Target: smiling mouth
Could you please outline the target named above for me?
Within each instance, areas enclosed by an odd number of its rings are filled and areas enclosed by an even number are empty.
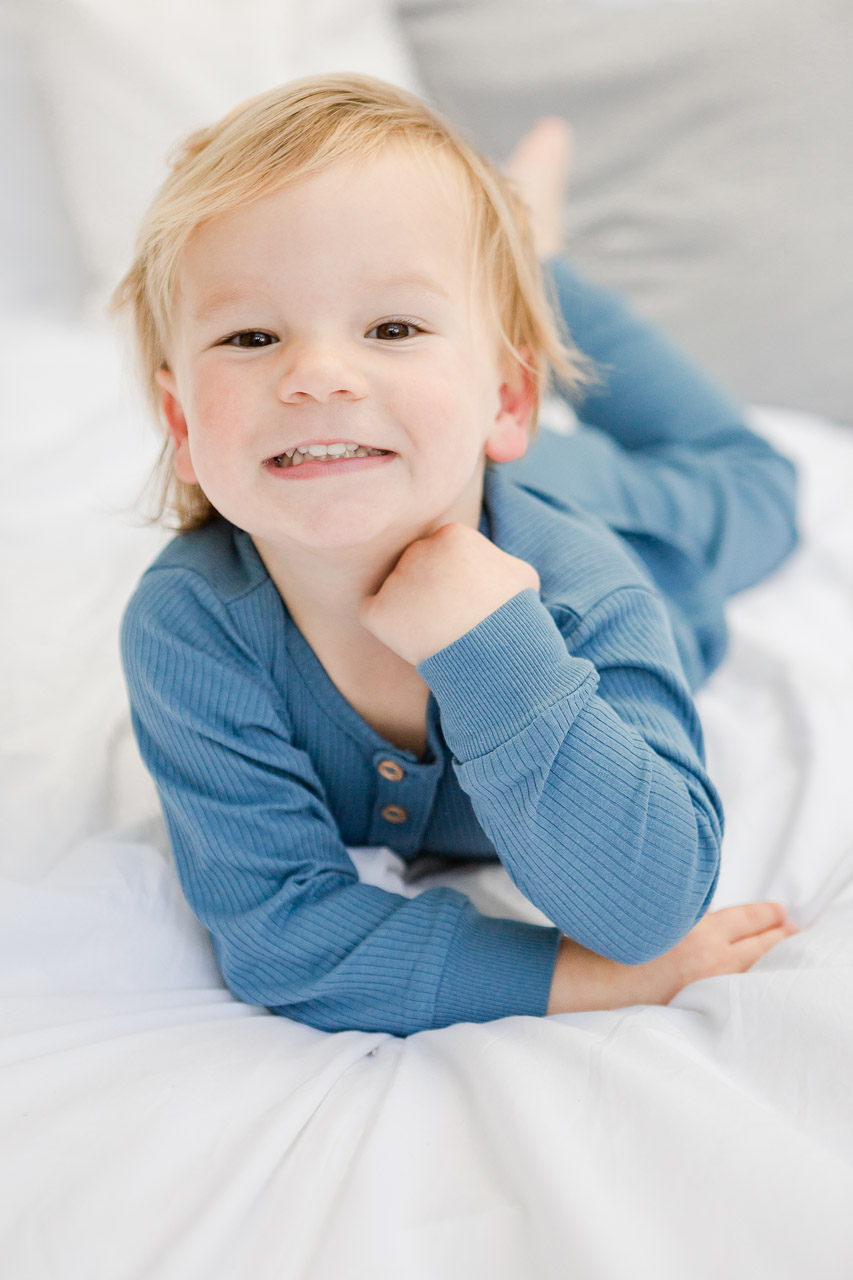
[[[329,463],[344,459],[372,456],[381,456],[391,451],[354,444],[342,444],[301,446],[286,451],[267,460],[269,464],[280,468],[297,467],[306,462],[324,462]]]

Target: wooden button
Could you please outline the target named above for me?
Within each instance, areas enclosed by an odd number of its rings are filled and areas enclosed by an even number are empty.
[[[380,762],[378,766],[378,771],[383,778],[392,781],[400,781],[405,775],[404,769],[395,761],[386,759]]]
[[[398,824],[406,821],[408,817],[408,813],[404,808],[394,805],[386,805],[380,811],[383,818],[387,821],[396,824]]]

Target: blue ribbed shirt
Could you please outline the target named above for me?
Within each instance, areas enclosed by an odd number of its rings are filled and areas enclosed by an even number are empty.
[[[761,575],[794,545],[790,466],[744,427],[727,401],[615,298],[560,268],[554,273],[578,343],[599,360],[619,355],[614,391],[591,401],[592,426],[571,438],[542,440],[540,470],[487,469],[480,532],[538,569],[542,589],[522,591],[467,633],[416,667],[430,689],[427,713],[428,749],[423,759],[386,741],[346,702],[297,628],[248,535],[220,518],[173,541],[143,576],[122,619],[122,653],[137,741],[159,792],[182,886],[192,909],[209,931],[223,975],[236,996],[319,1028],[379,1030],[401,1035],[458,1022],[546,1012],[560,934],[623,963],[644,962],[675,945],[708,908],[718,875],[723,813],[703,766],[701,730],[689,691],[718,660],[724,647],[723,594]],[[407,862],[424,853],[501,860],[522,892],[554,923],[551,927],[483,916],[459,890],[432,887],[412,899],[360,882],[346,846],[388,845]],[[611,527],[571,499],[572,485],[588,491]],[[639,367],[661,379],[657,392],[643,383]]]

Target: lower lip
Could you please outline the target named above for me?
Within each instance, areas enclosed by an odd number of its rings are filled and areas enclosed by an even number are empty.
[[[271,462],[264,464],[267,471],[276,479],[287,480],[305,480],[324,477],[337,476],[365,469],[375,469],[391,462],[396,455],[392,452],[386,454],[344,459],[331,462],[326,461],[305,462],[296,466],[280,467]]]

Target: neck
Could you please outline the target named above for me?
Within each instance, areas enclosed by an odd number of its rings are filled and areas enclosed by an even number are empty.
[[[360,623],[360,609],[364,599],[377,593],[411,542],[428,537],[452,519],[475,529],[479,527],[482,497],[480,492],[475,502],[470,502],[420,528],[411,528],[403,532],[389,531],[369,543],[337,548],[315,548],[295,543],[286,547],[266,540],[253,539],[257,550],[295,623],[306,636],[320,631],[341,646],[358,644],[372,648],[380,643]]]
[[[365,597],[376,593],[393,569],[403,549],[397,546],[346,548],[328,551],[299,547],[296,554],[281,553],[277,547],[256,543],[260,556],[296,624],[306,635],[317,622],[341,639],[351,641],[364,630],[359,620],[360,608]]]

